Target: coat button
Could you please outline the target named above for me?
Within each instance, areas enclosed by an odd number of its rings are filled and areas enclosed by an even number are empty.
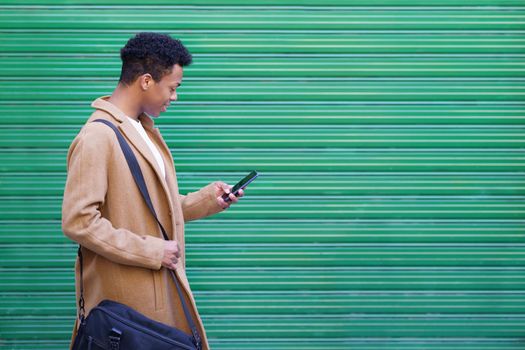
[[[172,214],[172,211],[170,209],[169,211],[169,215],[171,218]]]

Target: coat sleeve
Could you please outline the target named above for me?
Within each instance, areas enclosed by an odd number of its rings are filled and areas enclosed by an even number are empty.
[[[223,209],[217,202],[215,195],[215,183],[211,183],[198,191],[189,193],[186,195],[179,194],[179,198],[182,208],[185,223],[186,222],[206,217],[217,213],[223,211]]]
[[[147,235],[142,236],[125,229],[113,227],[111,222],[101,215],[100,208],[104,204],[108,183],[108,166],[114,148],[112,130],[99,123],[93,123],[84,127],[72,144],[68,153],[68,172],[62,206],[62,228],[65,235],[79,244],[108,259],[118,263],[153,269],[160,269],[165,244],[163,239]]]

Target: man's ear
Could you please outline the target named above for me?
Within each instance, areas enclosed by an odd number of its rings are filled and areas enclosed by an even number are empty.
[[[148,73],[147,73],[140,76],[139,77],[139,84],[141,88],[143,91],[147,91],[152,85],[153,84],[153,80],[152,76]]]

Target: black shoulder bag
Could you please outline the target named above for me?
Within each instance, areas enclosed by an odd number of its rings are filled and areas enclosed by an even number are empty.
[[[180,284],[173,270],[169,270],[175,283],[187,321],[192,331],[192,336],[181,330],[150,319],[133,309],[123,304],[108,300],[101,301],[97,306],[93,308],[86,319],[85,314],[83,292],[83,263],[81,246],[78,251],[80,266],[80,287],[79,314],[80,326],[73,345],[72,350],[95,350],[99,349],[118,350],[140,349],[145,350],[162,350],[166,349],[175,350],[181,349],[194,350],[201,350],[201,339],[184,298]],[[157,216],[149,195],[144,178],[137,160],[130,147],[116,126],[106,120],[98,119],[94,122],[101,122],[112,128],[116,135],[134,179],[146,203],[157,222],[165,239],[169,239]]]

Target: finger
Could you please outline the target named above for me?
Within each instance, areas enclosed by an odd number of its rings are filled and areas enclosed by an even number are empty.
[[[242,189],[241,188],[238,192],[238,193],[237,197],[240,198],[238,197],[243,197],[244,195],[244,190]]]
[[[229,193],[225,188],[229,187],[228,186],[227,184],[223,182],[218,181],[215,183],[217,192],[219,194]]]
[[[217,197],[217,200],[220,206],[224,209],[225,209],[229,208],[229,204],[226,202],[224,200],[221,195],[221,197]]]
[[[174,254],[178,259],[181,255],[181,252],[180,247],[177,241],[175,241],[175,245]]]
[[[232,186],[229,185],[225,183],[222,183],[222,186],[221,186],[224,193],[228,194],[231,193]]]
[[[229,197],[232,203],[236,203],[238,202],[238,198],[232,193],[230,193]]]
[[[224,182],[220,181],[216,181],[215,183],[217,187],[222,189],[225,185],[228,185]]]

